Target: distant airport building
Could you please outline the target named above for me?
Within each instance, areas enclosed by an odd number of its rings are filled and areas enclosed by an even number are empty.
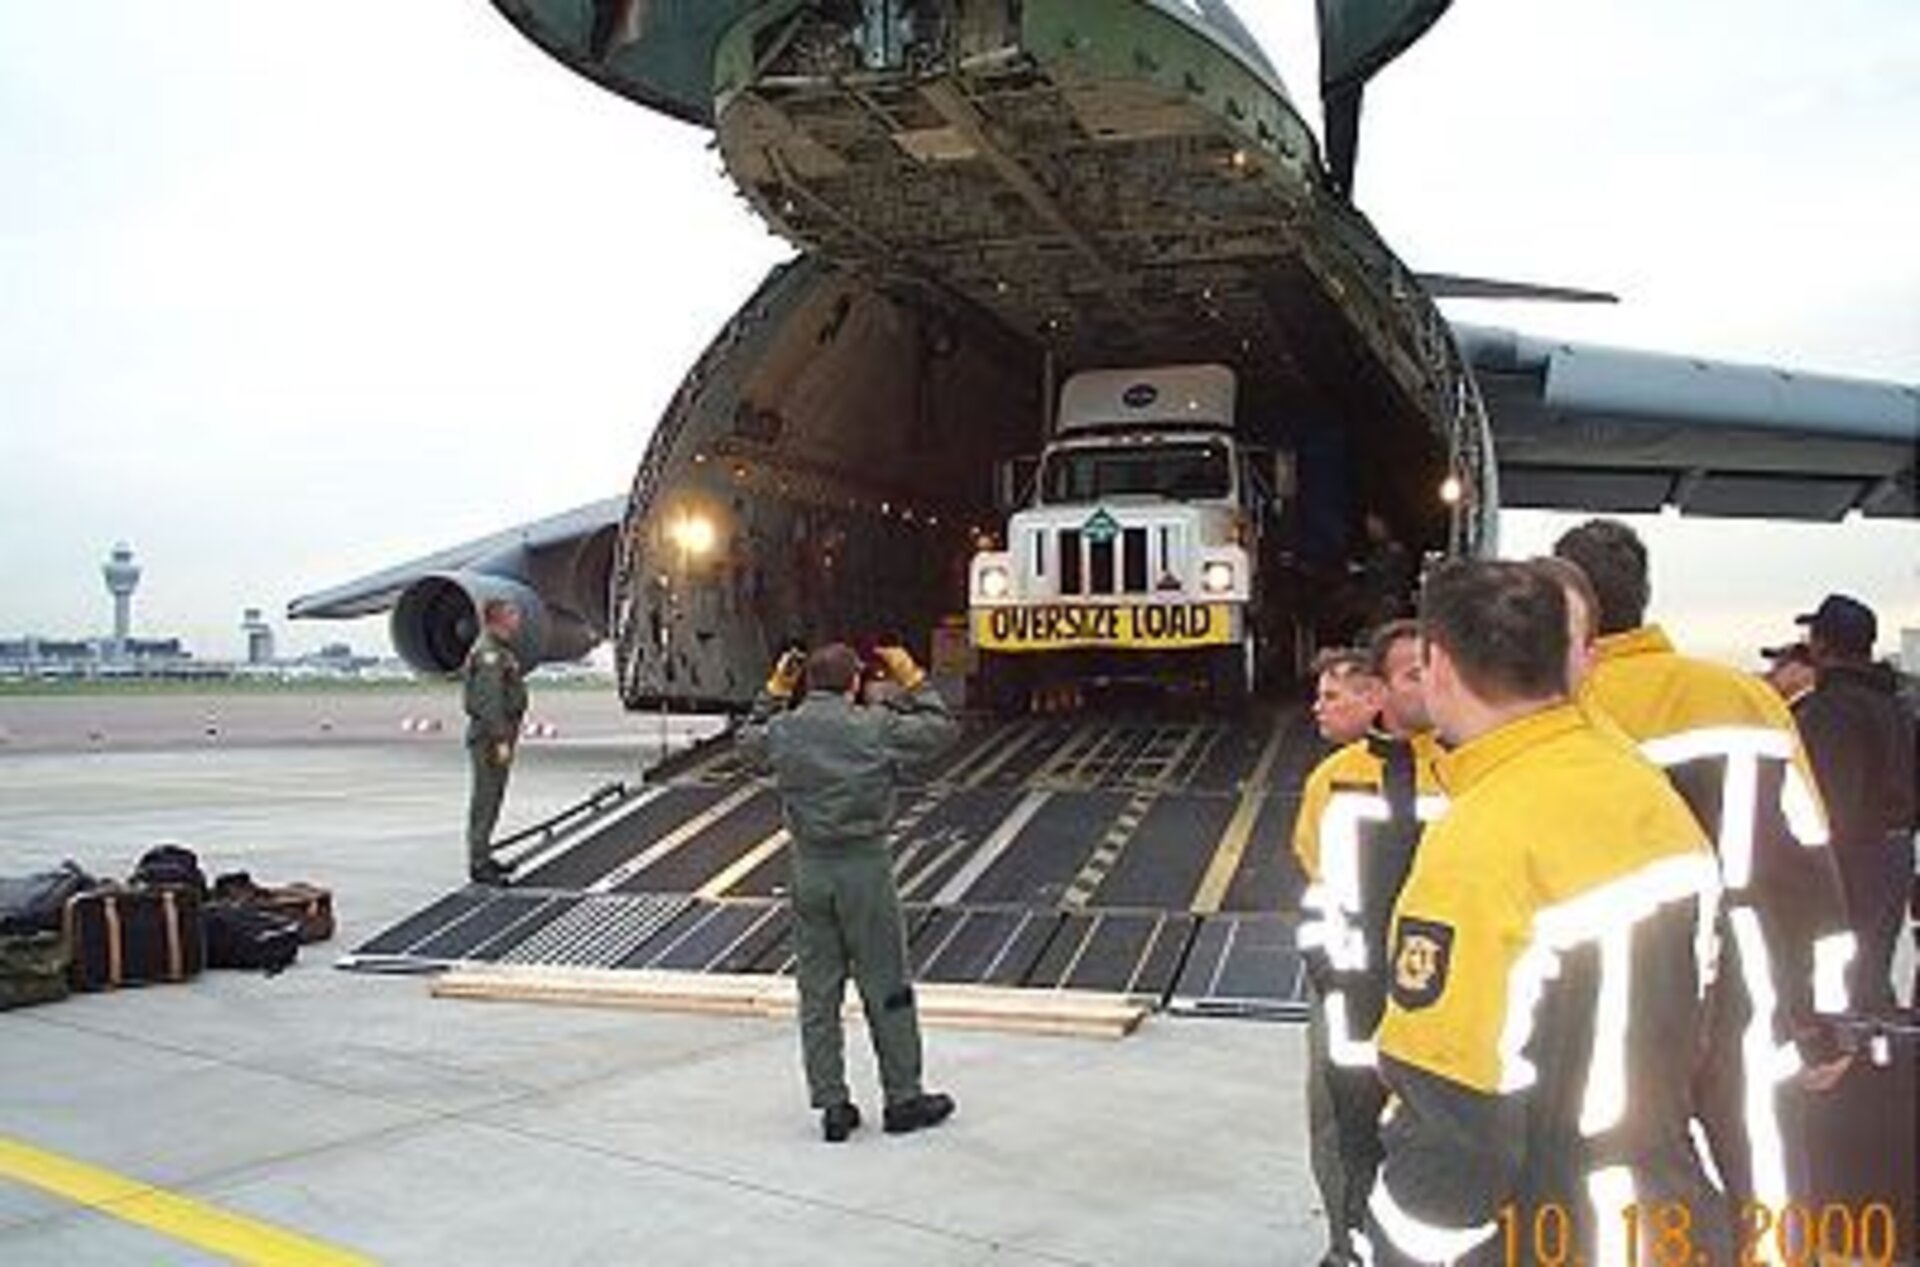
[[[1899,657],[1900,669],[1909,674],[1920,675],[1920,628],[1902,629]]]
[[[13,639],[0,639],[0,677],[65,678],[112,676],[169,676],[193,668],[194,660],[179,638],[158,639],[114,638],[79,640],[27,636]]]

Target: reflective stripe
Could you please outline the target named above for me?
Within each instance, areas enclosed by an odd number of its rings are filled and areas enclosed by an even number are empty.
[[[1697,1118],[1690,1118],[1688,1122],[1689,1135],[1697,1161],[1715,1189],[1724,1192],[1726,1187],[1724,1180],[1713,1158],[1712,1151],[1701,1124]]]
[[[1320,823],[1321,868],[1323,881],[1344,910],[1357,913],[1361,906],[1359,853],[1361,821],[1385,822],[1390,816],[1390,806],[1382,796],[1337,790],[1330,797]]]
[[[1500,1092],[1508,1093],[1529,1088],[1537,1079],[1537,1070],[1523,1053],[1533,1034],[1536,1010],[1547,980],[1557,977],[1563,952],[1596,939],[1596,930],[1628,929],[1667,905],[1681,900],[1705,901],[1718,889],[1719,880],[1713,858],[1701,852],[1659,858],[1633,872],[1535,914],[1532,925],[1533,941],[1520,953],[1509,973],[1507,1010],[1499,1043]]]
[[[1497,1050],[1499,1066],[1499,1092],[1510,1093],[1530,1088],[1537,1079],[1537,1069],[1523,1054],[1532,1036],[1537,1010],[1547,980],[1557,976],[1559,971],[1558,955],[1536,938],[1517,958],[1509,973],[1507,1006]]]
[[[1370,963],[1363,929],[1345,919],[1334,896],[1324,885],[1316,884],[1309,887],[1302,896],[1303,919],[1296,932],[1296,945],[1303,950],[1319,949],[1337,971],[1352,973],[1365,971]]]
[[[1751,883],[1756,823],[1756,801],[1758,797],[1758,759],[1730,755],[1721,791],[1720,848],[1723,879],[1728,888],[1737,891],[1745,889]]]
[[[1792,734],[1775,728],[1726,726],[1698,728],[1650,740],[1640,745],[1644,754],[1665,769],[1699,760],[1724,759],[1727,767],[1721,790],[1720,832],[1717,847],[1726,887],[1739,891],[1751,881],[1759,764],[1762,759],[1782,760],[1788,766],[1782,782],[1781,809],[1800,844],[1810,848],[1825,841],[1825,832],[1814,800],[1794,763],[1795,746]]]
[[[1376,1044],[1369,1040],[1354,1040],[1344,992],[1334,990],[1328,992],[1323,1003],[1330,1060],[1336,1065],[1346,1068],[1376,1068],[1378,1063]]]
[[[1805,848],[1819,848],[1830,844],[1829,828],[1821,804],[1809,781],[1797,763],[1790,761],[1784,774],[1781,791],[1781,809],[1793,837]]]
[[[1723,890],[1716,885],[1713,890],[1703,895],[1697,910],[1695,934],[1695,953],[1700,972],[1696,996],[1703,1001],[1712,985],[1718,980],[1722,962],[1719,917]]]
[[[1633,925],[1606,929],[1600,939],[1599,974],[1592,1049],[1579,1124],[1582,1135],[1591,1138],[1613,1128],[1624,1118],[1627,1096],[1627,1040],[1633,952]]]
[[[1368,971],[1370,965],[1365,932],[1358,919],[1364,912],[1364,895],[1361,890],[1361,823],[1386,822],[1391,819],[1391,807],[1384,797],[1372,793],[1342,790],[1330,794],[1318,826],[1320,880],[1308,888],[1302,898],[1302,910],[1317,918],[1304,919],[1296,935],[1297,946],[1323,950],[1335,971],[1355,973]],[[1416,798],[1416,819],[1429,823],[1444,813],[1448,801],[1444,797],[1428,795]]]
[[[1690,761],[1742,754],[1755,758],[1764,757],[1792,760],[1794,742],[1789,734],[1776,728],[1756,726],[1720,726],[1697,728],[1651,739],[1642,744],[1642,749],[1657,765],[1670,766]]]
[[[1742,907],[1729,912],[1729,919],[1753,1009],[1741,1043],[1744,1083],[1743,1123],[1748,1144],[1753,1189],[1752,1200],[1770,1210],[1784,1210],[1788,1197],[1783,1149],[1775,1107],[1775,1088],[1781,1061],[1772,1036],[1772,1019],[1776,1005],[1765,941],[1756,912]],[[1755,1245],[1765,1263],[1779,1263],[1778,1248],[1771,1237],[1760,1237]]]
[[[1813,946],[1814,970],[1814,1006],[1817,1012],[1832,1014],[1845,1013],[1849,1007],[1847,969],[1856,952],[1856,942],[1852,932],[1841,932],[1817,939]]]
[[[1634,1264],[1646,1260],[1629,1245],[1627,1213],[1637,1205],[1637,1192],[1630,1169],[1613,1165],[1588,1174],[1587,1184],[1596,1253],[1593,1261],[1598,1264]]]
[[[1489,1223],[1465,1229],[1445,1227],[1421,1221],[1403,1209],[1393,1198],[1383,1176],[1375,1184],[1370,1194],[1368,1204],[1369,1211],[1390,1242],[1406,1256],[1420,1263],[1447,1264],[1464,1257],[1496,1232],[1496,1224]]]
[[[1362,909],[1359,854],[1361,821],[1386,821],[1391,811],[1383,797],[1354,791],[1335,791],[1329,798],[1318,827],[1321,880],[1316,909],[1323,913],[1312,942],[1324,950],[1334,970],[1342,972],[1366,972],[1368,965],[1365,933],[1356,921]]]

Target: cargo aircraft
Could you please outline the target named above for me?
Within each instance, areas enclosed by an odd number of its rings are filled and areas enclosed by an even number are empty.
[[[1448,322],[1434,301],[1451,297],[1604,301],[1590,292],[1412,272],[1352,201],[1365,85],[1441,17],[1450,0],[1319,0],[1324,139],[1312,135],[1269,60],[1225,0],[494,0],[518,30],[568,68],[643,106],[708,131],[739,194],[798,254],[772,271],[685,375],[625,495],[528,524],[294,601],[292,617],[345,618],[389,610],[396,650],[419,671],[444,674],[460,666],[486,598],[513,597],[526,614],[523,651],[530,662],[572,659],[610,638],[622,696],[630,707],[737,708],[787,639],[813,631],[888,631],[916,642],[967,606],[968,564],[1018,500],[1019,461],[1048,440],[1058,385],[1079,371],[1132,366],[1225,365],[1239,384],[1239,442],[1268,459],[1277,546],[1259,556],[1299,609],[1350,562],[1369,516],[1417,554],[1490,552],[1501,506],[1827,520],[1915,516],[1920,389],[1563,342]]]

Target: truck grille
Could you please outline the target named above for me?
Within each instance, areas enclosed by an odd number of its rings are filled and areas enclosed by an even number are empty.
[[[1122,530],[1117,537],[1101,541],[1092,541],[1079,529],[1063,529],[1058,536],[1060,573],[1059,592],[1062,597],[1084,596],[1145,595],[1150,589],[1147,528],[1131,527]]]

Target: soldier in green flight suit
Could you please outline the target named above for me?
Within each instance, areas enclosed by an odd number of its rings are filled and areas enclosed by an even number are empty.
[[[521,626],[521,612],[511,601],[494,599],[483,604],[483,630],[470,650],[463,669],[465,710],[468,716],[466,743],[473,772],[467,835],[470,879],[479,884],[505,884],[510,872],[491,856],[492,834],[499,815],[528,697],[522,671],[512,646]]]
[[[812,1108],[821,1110],[823,1135],[830,1142],[842,1142],[861,1122],[845,1081],[841,1011],[846,981],[851,973],[860,994],[885,1093],[884,1129],[896,1135],[940,1123],[954,1111],[951,1097],[925,1091],[921,1082],[922,1049],[901,913],[887,840],[901,766],[936,756],[957,738],[958,725],[909,652],[894,646],[876,652],[900,692],[885,703],[860,703],[861,661],[850,647],[836,642],[806,655],[794,650],[782,655],[741,733],[738,744],[751,761],[773,772],[791,842],[795,953],[802,1046]],[[807,691],[797,707],[790,703],[804,676]]]

